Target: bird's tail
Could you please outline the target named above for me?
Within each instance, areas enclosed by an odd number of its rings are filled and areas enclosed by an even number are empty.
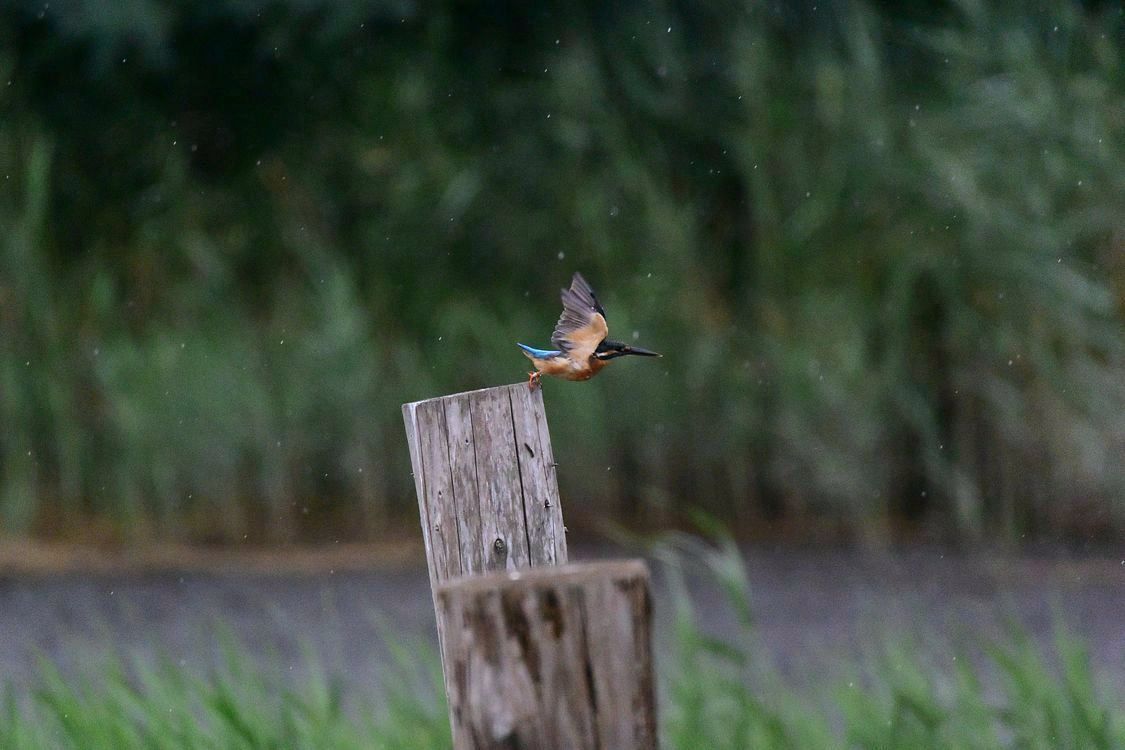
[[[557,356],[562,353],[557,350],[549,350],[537,349],[517,342],[517,344],[523,351],[525,355],[531,359],[548,359],[555,356]]]

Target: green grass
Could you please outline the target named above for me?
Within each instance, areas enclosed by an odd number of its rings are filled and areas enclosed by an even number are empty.
[[[222,666],[199,676],[168,660],[159,663],[110,657],[84,670],[79,677],[63,676],[49,663],[43,663],[39,683],[30,697],[8,690],[0,724],[0,747],[10,750],[61,748],[346,748],[388,750],[448,747],[450,740],[445,708],[440,698],[442,677],[436,654],[426,646],[393,647],[396,664],[387,670],[378,703],[361,689],[346,690],[310,655],[302,666],[303,677],[297,689],[283,687],[292,683],[292,675],[268,663],[254,663],[244,647],[228,638],[223,645]]]
[[[871,636],[863,661],[843,660],[818,673],[837,676],[798,686],[778,675],[755,635],[746,569],[733,542],[726,540],[712,546],[687,538],[665,550],[676,612],[675,649],[664,670],[664,726],[667,745],[673,748],[708,748],[738,750],[745,748],[1003,748],[1125,748],[1125,693],[1096,673],[1084,645],[1058,624],[1053,644],[1048,648],[1030,639],[1016,622],[1010,625],[1003,642],[977,642],[964,651],[936,653],[925,645],[927,633]],[[698,562],[720,585],[744,632],[736,641],[718,641],[705,635],[682,576],[676,573],[686,558]]]
[[[934,654],[919,646],[925,634],[872,641],[872,657],[858,662],[840,659],[820,680],[799,685],[785,679],[769,666],[769,657],[756,638],[744,567],[735,547],[725,541],[712,546],[691,541],[666,544],[658,550],[670,583],[658,602],[670,601],[675,613],[673,648],[659,651],[663,747],[678,750],[743,750],[747,748],[856,748],[918,750],[922,748],[1101,748],[1125,748],[1125,711],[1121,691],[1103,684],[1082,644],[1060,629],[1052,647],[1044,648],[1013,627],[1005,642],[977,644],[978,654]],[[89,669],[79,678],[64,677],[45,663],[34,693],[9,691],[0,711],[0,746],[7,750],[168,748],[334,748],[427,749],[448,747],[450,741],[437,661],[431,649],[390,639],[395,661],[383,676],[381,694],[345,690],[310,657],[305,666],[307,676],[297,686],[277,669],[255,661],[235,641],[226,640],[221,667],[199,676],[168,662],[157,664],[108,659],[102,669]],[[699,565],[727,593],[727,604],[743,628],[740,637],[722,641],[707,637],[698,622],[703,613],[695,611],[683,580],[687,566]]]

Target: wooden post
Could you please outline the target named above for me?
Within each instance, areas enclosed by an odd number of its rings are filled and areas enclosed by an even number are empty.
[[[525,382],[404,404],[403,409],[432,586],[461,575],[567,563],[567,550],[552,449],[540,390],[531,390]]]
[[[446,679],[455,750],[646,750],[657,747],[654,683],[651,647],[651,603],[648,572],[643,562],[634,560],[574,565],[455,579],[440,584],[435,592],[440,622],[444,624]]]
[[[436,614],[455,750],[527,749],[562,750],[656,748],[656,728],[651,643],[651,604],[647,568],[639,561],[567,566],[567,548],[554,462],[541,393],[521,383],[410,403],[403,406]]]

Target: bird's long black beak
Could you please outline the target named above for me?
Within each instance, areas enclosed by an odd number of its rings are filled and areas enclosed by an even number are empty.
[[[622,351],[623,354],[653,357],[661,357],[661,354],[639,347],[626,346]]]

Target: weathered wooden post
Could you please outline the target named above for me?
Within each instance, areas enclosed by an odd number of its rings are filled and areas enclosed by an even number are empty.
[[[655,696],[651,648],[651,603],[647,568],[634,560],[580,564],[455,579],[439,585],[436,597],[440,619],[445,622],[445,669],[455,749],[461,750],[646,750],[656,747]]]
[[[404,404],[403,409],[431,581],[455,750],[525,749],[636,750],[656,748],[654,696],[651,654],[651,607],[647,569],[640,560],[569,566],[554,461],[541,392],[520,383]]]
[[[540,390],[530,390],[525,382],[404,404],[403,408],[432,586],[458,575],[567,563],[567,549],[552,449]]]

